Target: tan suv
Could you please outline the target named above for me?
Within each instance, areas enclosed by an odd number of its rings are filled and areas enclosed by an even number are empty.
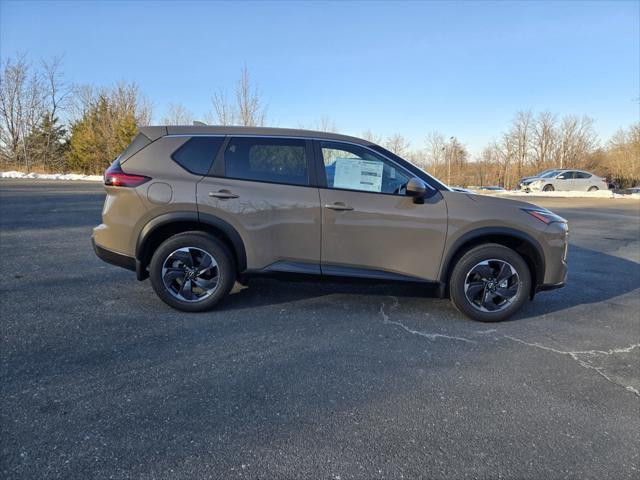
[[[423,171],[381,147],[361,139],[323,132],[265,128],[191,126],[143,127],[135,139],[105,173],[106,198],[102,215],[104,222],[92,231],[96,254],[105,261],[136,271],[139,281],[149,277],[158,297],[174,308],[190,312],[208,310],[227,295],[236,280],[241,281],[252,275],[308,275],[438,284],[440,297],[450,296],[456,308],[475,320],[501,321],[515,312],[538,291],[563,286],[566,277],[567,221],[545,209],[519,201],[455,192]]]

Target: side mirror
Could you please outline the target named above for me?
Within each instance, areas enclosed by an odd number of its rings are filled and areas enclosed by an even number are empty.
[[[406,195],[414,198],[414,203],[421,203],[426,195],[427,193],[427,187],[425,183],[420,178],[414,177],[407,182],[406,189]]]
[[[562,174],[556,177],[558,179],[564,179],[566,178],[564,174]]]

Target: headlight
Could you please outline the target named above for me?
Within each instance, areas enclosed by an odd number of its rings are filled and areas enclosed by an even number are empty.
[[[539,208],[528,209],[524,208],[526,209],[521,209],[525,212],[546,224],[549,224],[554,222],[567,223],[566,219],[557,215],[552,212],[548,210]]]

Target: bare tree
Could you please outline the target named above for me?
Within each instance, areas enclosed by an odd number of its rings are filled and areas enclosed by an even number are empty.
[[[165,115],[162,120],[162,123],[166,125],[189,125],[193,122],[194,116],[192,112],[190,111],[182,104],[170,103],[168,106],[167,111]]]
[[[61,70],[63,56],[55,56],[50,61],[43,60],[42,62],[44,81],[46,92],[46,124],[48,127],[43,131],[44,137],[44,144],[42,149],[40,161],[44,168],[54,168],[63,166],[64,159],[58,153],[60,149],[60,145],[54,144],[59,141],[56,134],[56,126],[60,111],[64,110],[67,105],[71,91],[70,86],[64,81]]]
[[[29,147],[26,141],[27,136],[32,132],[46,111],[45,102],[46,98],[45,87],[41,74],[34,70],[23,54],[14,59],[9,58],[4,61],[0,75],[0,148],[3,162],[17,165],[23,163],[25,170],[30,171],[30,162]]]
[[[560,128],[560,142],[558,152],[558,157],[561,168],[572,167],[576,167],[583,163],[590,152],[594,149],[598,142],[597,135],[593,127],[593,120],[589,117],[567,116],[563,118]]]
[[[551,113],[547,111],[538,114],[532,126],[530,141],[533,154],[533,163],[537,170],[540,170],[551,163],[555,154],[557,147],[556,116]]]
[[[517,149],[513,136],[507,133],[508,134],[503,134],[500,144],[495,144],[494,147],[497,153],[497,157],[500,168],[500,171],[498,179],[498,183],[506,187],[513,186],[514,181],[512,178],[511,168],[516,155]]]
[[[395,133],[386,140],[384,147],[390,151],[401,157],[405,157],[409,153],[410,143],[404,136],[398,133]]]
[[[264,126],[266,115],[266,111],[261,99],[260,94],[256,86],[252,85],[248,68],[244,66],[241,72],[241,76],[236,87],[236,98],[238,110],[238,118],[242,126]]]
[[[221,90],[213,95],[212,100],[216,119],[213,123],[223,126],[233,125],[236,124],[236,114],[235,109],[228,99],[225,91]]]
[[[331,120],[327,115],[323,115],[320,119],[316,124],[315,129],[319,131],[325,132],[329,132],[334,133],[338,131],[338,127],[336,126],[335,122]]]
[[[605,159],[605,166],[607,170],[618,182],[630,187],[636,186],[636,183],[640,182],[640,123],[636,123],[627,130],[622,129],[617,131],[607,143],[607,153]]]
[[[367,129],[361,135],[363,139],[367,140],[372,143],[377,144],[381,144],[383,141],[383,137],[374,133],[369,129]]]
[[[252,83],[248,68],[244,66],[241,71],[241,74],[236,86],[235,97],[235,106],[229,99],[224,89],[213,94],[212,101],[218,125],[229,125],[238,124],[244,126],[264,126],[266,119],[266,109],[257,86]]]
[[[530,139],[532,123],[532,115],[531,111],[518,111],[513,119],[509,134],[512,138],[511,141],[515,149],[516,175],[520,178],[522,175],[523,167],[526,165],[529,157],[530,149]]]
[[[445,148],[446,144],[445,135],[437,131],[432,131],[427,134],[425,139],[426,145],[426,155],[428,163],[435,172],[439,167],[445,163]]]

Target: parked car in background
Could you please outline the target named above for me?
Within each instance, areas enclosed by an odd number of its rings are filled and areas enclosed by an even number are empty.
[[[397,155],[367,140],[324,132],[268,128],[191,126],[187,127],[145,127],[104,174],[106,195],[101,224],[92,231],[95,252],[103,260],[135,271],[139,280],[148,278],[160,299],[176,309],[192,312],[208,310],[225,297],[235,283],[256,275],[334,277],[436,284],[441,297],[449,296],[458,310],[478,321],[506,320],[539,291],[562,287],[565,282],[568,222],[548,210],[525,202],[482,195],[461,195]]]
[[[587,191],[608,190],[609,186],[606,180],[589,172],[580,170],[566,169],[553,171],[543,177],[530,180],[525,186],[525,190],[532,191]]]
[[[483,187],[478,187],[477,190],[482,191],[506,191],[506,189],[502,187],[498,186],[481,186]]]
[[[551,172],[554,172],[558,169],[547,169],[542,171],[535,175],[531,176],[524,177],[519,180],[518,185],[520,185],[524,182],[535,178],[539,178]]]
[[[525,177],[521,179],[518,185],[518,189],[527,190],[529,185],[533,182],[541,178],[549,178],[555,175],[559,170],[557,169],[552,169],[550,170],[546,170],[542,172],[538,176],[530,177]]]

